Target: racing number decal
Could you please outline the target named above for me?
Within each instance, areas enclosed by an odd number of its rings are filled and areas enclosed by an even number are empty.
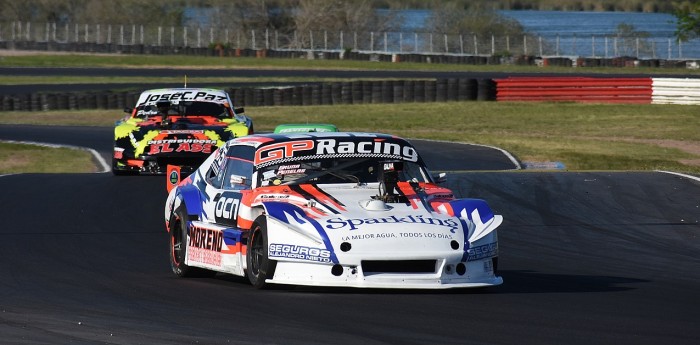
[[[233,226],[237,226],[237,220],[242,194],[235,192],[225,192],[220,194],[215,198],[216,202],[215,207],[215,223]]]

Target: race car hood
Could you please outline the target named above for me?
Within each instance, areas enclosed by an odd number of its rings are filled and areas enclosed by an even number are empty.
[[[476,199],[450,199],[449,191],[438,187],[426,190],[425,194],[409,197],[406,202],[386,203],[373,197],[377,196],[377,189],[370,186],[308,186],[298,187],[297,193],[282,201],[269,195],[264,202],[267,213],[283,226],[291,229],[339,256],[358,254],[365,258],[371,257],[380,258],[422,255],[428,257],[447,252],[467,258],[473,244],[488,235],[500,225],[503,217],[493,214],[484,201]]]

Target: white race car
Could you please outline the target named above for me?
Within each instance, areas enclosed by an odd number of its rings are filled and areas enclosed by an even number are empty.
[[[192,174],[181,180],[177,167],[169,166],[169,193],[165,207],[165,224],[170,236],[170,259],[173,272],[179,276],[212,275],[218,272],[248,277],[253,286],[261,288],[274,284],[374,288],[438,289],[492,286],[502,284],[502,278],[496,275],[498,248],[496,228],[502,223],[502,216],[494,214],[485,201],[478,199],[455,199],[451,191],[437,184],[439,178],[431,176],[415,149],[408,141],[391,135],[362,133],[312,133],[252,135],[231,140],[217,150]]]

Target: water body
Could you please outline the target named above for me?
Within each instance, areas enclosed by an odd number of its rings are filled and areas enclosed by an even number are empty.
[[[528,34],[529,38],[515,37],[472,37],[468,35],[446,39],[440,34],[430,34],[425,26],[431,10],[378,10],[379,13],[391,13],[403,18],[400,28],[400,33],[392,33],[387,36],[377,33],[369,46],[353,47],[360,51],[375,50],[390,52],[423,52],[434,53],[445,52],[463,54],[487,55],[507,51],[516,54],[551,56],[593,57],[633,56],[643,59],[700,59],[700,39],[680,43],[675,37],[676,19],[673,15],[664,13],[614,12],[517,11],[497,11],[502,15],[517,21],[522,25]],[[191,9],[185,13],[190,22],[205,25],[211,13],[206,9],[200,10]],[[618,27],[621,23],[633,26],[633,31],[640,34],[639,38],[618,37]]]
[[[641,58],[700,58],[700,41],[696,40],[679,45],[675,37],[676,19],[673,15],[665,13],[611,12],[574,12],[552,11],[497,11],[501,15],[518,21],[529,34],[543,38],[543,55],[560,55],[608,57],[618,55],[637,55]],[[403,27],[408,31],[426,31],[425,23],[430,14],[430,10],[403,10],[398,13],[404,18]],[[642,34],[640,40],[615,38],[620,24],[631,25],[635,32]],[[539,53],[539,42],[532,42],[531,53]]]

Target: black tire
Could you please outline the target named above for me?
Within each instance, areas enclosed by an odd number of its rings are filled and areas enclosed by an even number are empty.
[[[265,216],[259,216],[254,222],[249,234],[247,246],[246,258],[247,268],[246,273],[250,282],[255,288],[262,289],[269,287],[265,280],[270,279],[274,276],[276,265],[276,261],[270,259],[268,255],[268,250],[269,246],[268,239],[266,221]]]
[[[117,168],[117,163],[115,159],[112,159],[112,171],[113,175],[118,176],[125,176],[136,175],[139,173],[138,172],[131,170],[122,170]]]
[[[185,205],[181,204],[175,211],[171,218],[169,225],[170,228],[169,245],[170,262],[173,273],[180,277],[209,277],[214,276],[216,272],[195,267],[191,267],[185,264],[185,259],[187,255],[187,226],[188,214]]]

